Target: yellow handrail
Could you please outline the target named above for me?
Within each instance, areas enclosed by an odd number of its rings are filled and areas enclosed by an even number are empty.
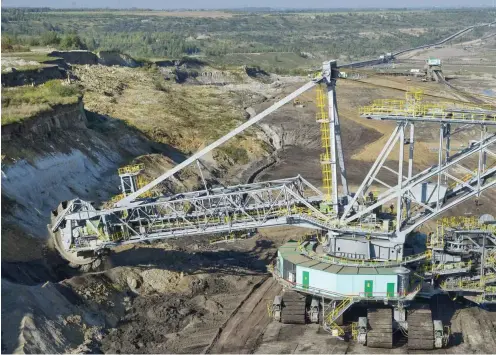
[[[130,165],[122,167],[118,169],[118,173],[119,175],[128,174],[132,174],[137,173],[144,169],[144,164],[136,164],[134,165]]]

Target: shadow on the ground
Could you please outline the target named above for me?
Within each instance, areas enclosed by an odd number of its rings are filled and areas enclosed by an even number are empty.
[[[258,240],[253,248],[247,251],[235,250],[227,250],[220,247],[213,250],[198,250],[200,251],[182,249],[168,250],[158,247],[149,246],[143,247],[138,246],[128,250],[114,253],[109,256],[109,262],[111,267],[125,266],[136,266],[160,268],[178,272],[184,272],[189,274],[206,273],[214,273],[228,275],[253,275],[267,272],[267,265],[272,253],[268,253],[265,257],[261,257],[262,252],[267,250],[273,248],[273,242],[268,240]]]

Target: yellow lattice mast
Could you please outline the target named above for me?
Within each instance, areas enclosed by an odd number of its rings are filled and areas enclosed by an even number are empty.
[[[324,152],[321,154],[320,159],[322,171],[322,178],[324,193],[324,201],[328,203],[325,204],[330,207],[332,203],[332,180],[331,165],[330,142],[330,122],[327,110],[327,97],[325,84],[316,85],[316,98],[317,112],[316,119],[319,124],[320,122],[321,138],[321,142]]]

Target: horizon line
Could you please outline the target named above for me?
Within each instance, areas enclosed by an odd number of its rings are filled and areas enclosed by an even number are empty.
[[[234,7],[219,7],[179,8],[150,8],[128,7],[87,7],[83,6],[67,7],[39,6],[11,6],[7,5],[1,6],[1,8],[24,9],[37,9],[60,10],[77,10],[81,9],[98,11],[99,10],[140,11],[167,11],[171,12],[184,11],[238,11],[242,10],[267,11],[274,11],[309,10],[313,11],[318,10],[324,11],[341,10],[350,10],[354,11],[359,10],[377,10],[426,9],[478,9],[487,8],[494,9],[494,6],[490,4],[482,4],[480,5],[468,5],[446,6],[399,6],[377,7],[369,7],[365,6],[355,7],[270,7],[256,6]]]

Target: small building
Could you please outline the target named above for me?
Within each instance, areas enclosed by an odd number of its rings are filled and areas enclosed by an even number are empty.
[[[403,284],[400,291],[400,284],[402,275],[398,274],[398,268],[390,267],[365,267],[345,266],[319,261],[301,253],[297,242],[289,242],[278,248],[278,271],[283,279],[297,284],[299,288],[306,289],[315,293],[330,294],[338,294],[344,296],[352,296],[382,298],[398,297],[399,294],[404,293]]]
[[[434,58],[430,58],[427,60],[427,64],[430,66],[441,66],[441,59]]]

